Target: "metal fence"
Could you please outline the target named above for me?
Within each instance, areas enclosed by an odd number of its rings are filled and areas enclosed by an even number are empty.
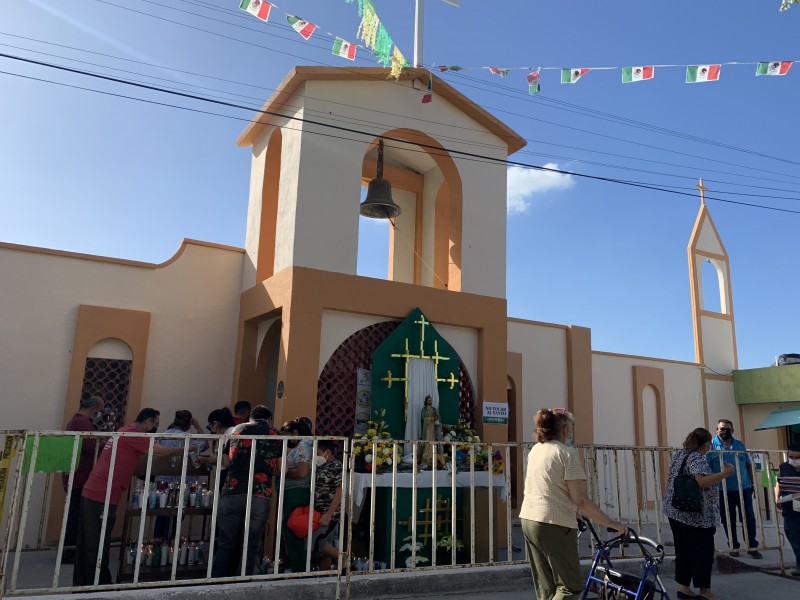
[[[268,439],[281,447],[264,541],[253,574],[246,573],[256,453],[251,452],[240,561],[236,574],[212,578],[218,534],[219,494],[226,436],[189,434],[83,433],[52,431],[0,431],[0,506],[4,522],[0,563],[0,596],[219,583],[298,577],[336,576],[338,597],[349,597],[351,578],[380,571],[403,571],[528,563],[518,517],[530,443],[433,442],[327,437],[307,438],[236,436],[255,445]],[[649,447],[579,446],[586,470],[588,495],[609,517],[626,522],[671,550],[671,531],[662,511],[667,472],[674,449]],[[328,571],[316,571],[313,543],[305,543],[304,569],[292,572],[281,559],[284,554],[286,485],[290,449],[299,441],[310,448],[308,495],[313,501],[317,490],[317,445],[322,440],[334,440],[341,461],[342,489],[341,523],[334,544],[338,549],[338,563]],[[62,567],[71,494],[83,440],[116,440],[109,449],[111,464],[106,490],[93,585],[74,588],[69,577],[70,567]],[[109,506],[119,437],[147,438],[148,448],[118,508],[124,531],[107,550],[103,542],[111,513]],[[772,456],[777,453],[748,453],[759,460],[766,474],[765,493],[753,497],[760,549],[777,549],[783,567],[782,536],[776,515]],[[178,440],[182,447],[177,456],[166,463],[152,452],[163,440]],[[100,585],[103,552],[118,565],[116,583]],[[54,439],[62,439],[60,465],[40,468]],[[154,539],[156,517],[174,519],[167,539]],[[182,551],[185,544],[201,550],[203,565],[186,565],[192,553]],[[54,468],[66,475],[66,493],[62,504],[59,487]],[[590,557],[593,549],[588,539],[579,540],[581,557]],[[205,452],[207,466],[197,466],[200,443],[213,447]],[[307,533],[314,529],[314,511],[309,511]],[[619,552],[634,557],[637,550],[622,547]],[[727,510],[728,496],[724,494],[722,510]],[[743,525],[744,544],[750,543]]]

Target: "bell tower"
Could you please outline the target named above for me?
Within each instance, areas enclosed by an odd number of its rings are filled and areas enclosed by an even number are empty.
[[[729,257],[705,201],[705,188],[701,179],[698,188],[700,192],[701,203],[688,247],[688,256],[696,362],[700,365],[703,381],[703,398],[706,427],[716,426],[716,419],[734,410],[732,372],[738,368]],[[712,296],[718,290],[718,304]]]
[[[238,146],[252,149],[250,188],[233,396],[274,406],[275,421],[315,413],[322,369],[343,339],[366,326],[404,318],[418,306],[430,320],[463,341],[461,351],[472,358],[476,398],[497,401],[506,397],[506,159],[525,145],[525,140],[503,123],[426,69],[405,68],[397,80],[387,80],[385,68],[294,67],[239,137]],[[362,189],[378,178],[380,173],[391,186],[391,196],[399,208],[389,227],[387,280],[358,276],[357,268]],[[421,103],[431,86],[434,100]],[[478,162],[474,154],[488,156]]]

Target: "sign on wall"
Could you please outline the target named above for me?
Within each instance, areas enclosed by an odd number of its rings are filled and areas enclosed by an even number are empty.
[[[483,402],[483,416],[482,420],[484,424],[508,424],[508,420],[509,412],[508,403]]]
[[[372,417],[372,382],[371,370],[358,368],[357,373],[356,403],[355,408],[354,434],[366,434],[368,427],[368,422]]]

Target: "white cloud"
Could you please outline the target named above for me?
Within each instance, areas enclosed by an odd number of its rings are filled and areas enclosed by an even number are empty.
[[[509,166],[507,173],[507,213],[512,214],[519,214],[528,212],[531,203],[535,196],[553,190],[563,190],[572,188],[575,184],[573,176],[561,174],[551,171],[544,171],[514,166]],[[552,169],[558,169],[558,165],[554,163],[548,163],[543,166]]]

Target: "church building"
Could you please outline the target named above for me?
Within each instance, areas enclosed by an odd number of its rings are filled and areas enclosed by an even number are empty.
[[[526,146],[524,138],[428,70],[407,68],[393,85],[379,68],[296,67],[237,139],[238,146],[252,149],[249,203],[244,249],[187,239],[169,261],[155,264],[1,243],[0,380],[3,384],[4,428],[61,429],[75,412],[82,396],[100,392],[109,402],[109,424],[128,422],[146,405],[160,409],[163,423],[177,409],[189,408],[201,421],[210,410],[244,400],[272,407],[276,422],[309,415],[319,435],[352,435],[377,409],[384,410],[394,438],[403,438],[421,395],[434,395],[445,423],[471,422],[484,441],[531,440],[536,409],[565,406],[575,414],[578,444],[676,446],[696,426],[715,427],[718,416],[727,415],[749,447],[778,448],[782,442],[778,430],[754,431],[766,406],[752,413],[735,403],[732,372],[738,368],[729,258],[706,205],[701,203],[688,249],[690,279],[686,295],[694,315],[695,363],[594,350],[590,328],[517,319],[506,313],[506,158]],[[357,275],[361,188],[374,179],[380,167],[400,211],[389,232],[388,281]],[[711,261],[718,275],[722,312],[703,310],[703,262]],[[383,110],[382,124],[365,126],[353,99]],[[426,106],[426,121],[418,120],[420,96],[433,76],[437,100]],[[332,112],[338,124],[371,133],[334,132],[320,124]],[[476,144],[497,162],[470,160]]]

